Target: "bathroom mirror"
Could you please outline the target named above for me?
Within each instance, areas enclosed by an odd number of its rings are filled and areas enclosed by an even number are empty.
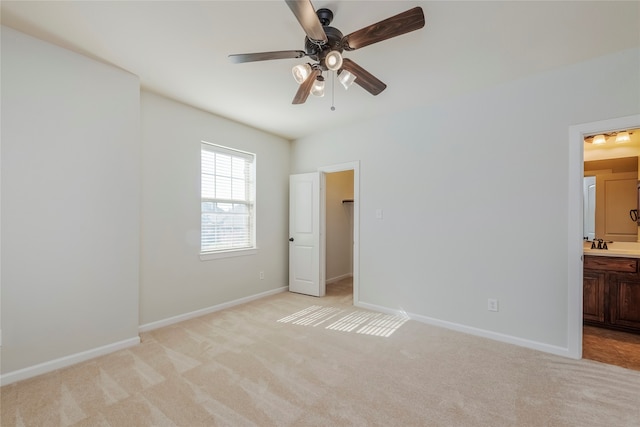
[[[584,231],[583,236],[591,240],[600,238],[609,241],[617,242],[630,241],[635,242],[640,240],[637,218],[639,186],[638,164],[640,153],[640,129],[633,129],[624,131],[630,138],[624,142],[616,142],[616,137],[621,131],[604,134],[604,143],[594,144],[594,136],[585,138],[584,163],[584,185],[583,189],[584,207],[583,215]]]

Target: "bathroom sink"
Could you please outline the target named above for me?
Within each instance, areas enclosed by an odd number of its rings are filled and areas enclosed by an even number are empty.
[[[608,250],[600,249],[591,249],[591,242],[585,242],[583,248],[584,246],[584,253],[587,253],[591,255],[612,256],[623,256],[640,257],[640,242],[613,242],[611,243],[607,242]]]

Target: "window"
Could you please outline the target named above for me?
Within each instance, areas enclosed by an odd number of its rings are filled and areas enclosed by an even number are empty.
[[[202,142],[201,147],[201,254],[207,254],[241,250],[242,249],[255,249],[255,154],[239,151],[213,144]]]

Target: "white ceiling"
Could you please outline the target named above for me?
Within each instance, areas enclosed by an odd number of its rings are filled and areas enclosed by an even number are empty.
[[[323,129],[406,109],[441,102],[451,97],[528,75],[640,45],[640,2],[584,1],[555,2],[415,1],[352,1],[314,0],[314,8],[329,7],[336,15],[331,25],[347,34],[418,5],[424,9],[426,25],[423,29],[345,54],[387,84],[387,89],[375,98],[355,84],[346,92],[338,83],[335,88],[335,111],[331,111],[332,98],[330,89],[324,98],[311,97],[302,105],[290,104],[298,87],[291,75],[291,66],[305,61],[292,59],[233,64],[227,59],[227,54],[283,50],[304,50],[304,32],[284,1],[105,1],[46,2],[2,0],[0,8],[2,24],[124,69],[140,77],[142,87],[196,107],[290,139],[296,139]]]

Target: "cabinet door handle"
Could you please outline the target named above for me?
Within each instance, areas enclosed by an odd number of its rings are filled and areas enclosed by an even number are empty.
[[[290,242],[293,242],[294,240],[293,236],[292,238],[291,236],[289,239]]]

